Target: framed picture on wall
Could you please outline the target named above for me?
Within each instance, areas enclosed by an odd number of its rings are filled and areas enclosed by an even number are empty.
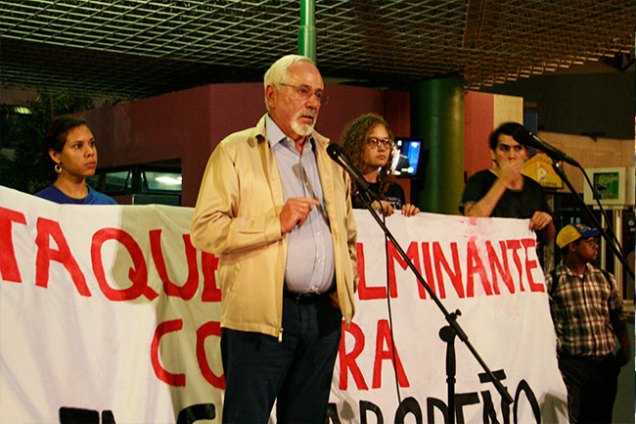
[[[593,185],[593,189],[596,196],[603,205],[625,205],[626,184],[625,167],[608,167],[606,168],[586,168],[586,171]],[[593,194],[588,184],[584,184],[584,200],[586,204],[596,204]]]

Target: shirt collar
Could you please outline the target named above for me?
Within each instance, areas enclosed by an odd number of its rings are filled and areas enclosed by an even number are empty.
[[[562,261],[561,260],[561,265],[565,270],[567,274],[579,277],[582,276],[574,272]],[[594,268],[591,263],[586,263],[583,275],[590,273],[591,273]]]
[[[272,148],[279,143],[284,141],[288,141],[289,145],[293,145],[294,141],[286,135],[283,132],[280,128],[268,114],[266,117],[266,121],[265,125],[266,131],[266,136],[269,143]],[[306,138],[306,144],[308,140],[311,144],[312,150],[315,151],[316,147],[316,143],[314,139],[313,134]]]

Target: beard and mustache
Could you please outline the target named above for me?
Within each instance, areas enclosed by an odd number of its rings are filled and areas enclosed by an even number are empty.
[[[307,136],[311,134],[314,130],[316,119],[317,113],[314,111],[302,111],[295,115],[291,121],[290,125],[292,129],[296,133],[301,136]],[[313,122],[310,124],[301,124],[298,120],[300,118],[310,118]]]

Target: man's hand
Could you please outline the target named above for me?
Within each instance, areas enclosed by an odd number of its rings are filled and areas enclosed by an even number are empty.
[[[620,366],[623,366],[630,362],[631,356],[631,350],[630,348],[626,348],[621,345],[619,349],[617,350],[616,354],[616,358]]]
[[[553,219],[551,215],[545,212],[538,211],[533,214],[530,220],[530,227],[529,225],[530,230],[535,230],[539,231],[544,229],[551,223]]]
[[[503,163],[499,168],[498,176],[507,188],[510,189],[520,188],[519,186],[519,182],[521,178],[521,173],[523,169],[524,162],[520,160],[515,161],[508,161]]]
[[[296,225],[302,226],[306,220],[312,208],[316,206],[320,205],[319,201],[313,198],[308,198],[303,197],[299,198],[289,198],[281,210],[280,216],[281,232],[284,234],[293,230]]]
[[[621,366],[623,366],[629,362],[632,356],[631,349],[631,345],[633,338],[633,332],[629,332],[625,319],[621,319],[612,314],[612,323],[614,330],[614,332],[619,340],[620,346],[616,353],[616,357],[617,363]]]

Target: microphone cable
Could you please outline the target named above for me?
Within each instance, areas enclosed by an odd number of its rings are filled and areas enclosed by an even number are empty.
[[[357,196],[366,207],[372,208],[374,197],[379,203],[383,226],[386,228],[386,215],[381,202],[382,197],[379,192],[380,187],[378,185],[378,193],[377,197],[369,188],[369,184],[349,162],[340,145],[336,144],[329,144],[326,149],[328,155],[349,174],[352,180],[353,194]],[[391,294],[389,280],[389,258],[388,245],[389,239],[385,232],[384,237],[384,244],[386,267],[386,280],[387,308],[389,324],[389,333],[391,340],[390,349],[391,347],[395,383],[398,400],[398,408],[401,403],[401,395],[399,385],[399,379],[397,369],[397,350],[395,345],[393,327],[393,321],[391,305]]]
[[[384,233],[385,268],[385,270],[387,301],[387,309],[389,325],[389,334],[391,338],[390,346],[391,350],[393,372],[398,403],[398,409],[402,402],[399,382],[399,378],[397,368],[397,352],[393,328],[394,327],[393,320],[391,302],[390,277],[389,274],[389,254],[388,245],[390,241],[387,235]],[[386,227],[386,215],[379,199],[383,223]],[[383,198],[382,194],[379,194],[378,198],[381,199]]]

